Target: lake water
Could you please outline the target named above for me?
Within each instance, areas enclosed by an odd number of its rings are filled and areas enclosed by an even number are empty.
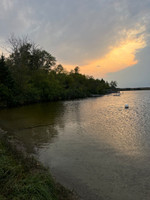
[[[102,97],[79,100],[40,104],[25,106],[18,108],[6,109],[0,111],[0,126],[5,129],[23,142],[28,152],[35,155],[44,165],[49,167],[56,180],[77,193],[82,199],[91,200],[150,200],[150,91],[127,91],[119,96],[107,95]],[[124,106],[127,102],[129,105],[129,109],[125,109]]]

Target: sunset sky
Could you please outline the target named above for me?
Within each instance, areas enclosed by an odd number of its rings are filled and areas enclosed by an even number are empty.
[[[23,36],[28,35],[29,38],[56,57],[58,65],[60,62],[68,71],[78,66],[80,67],[80,72],[87,75],[91,75],[97,78],[103,78],[108,81],[115,80],[117,81],[119,87],[129,87],[150,86],[150,0],[0,0],[0,53],[3,52],[7,54],[4,48],[8,46],[6,42],[12,33],[18,36]]]

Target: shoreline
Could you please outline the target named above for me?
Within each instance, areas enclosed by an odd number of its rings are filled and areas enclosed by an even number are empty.
[[[64,99],[53,101],[41,101],[30,103],[20,104],[13,106],[11,106],[1,105],[1,101],[0,104],[0,110],[7,109],[15,108],[20,107],[34,105],[39,104],[50,103],[61,102],[68,101],[83,100],[90,98],[97,98],[102,97],[106,95],[109,95],[114,93],[116,92],[108,92],[110,93],[98,94],[92,94],[89,96],[77,98],[68,99]]]
[[[59,184],[51,174],[51,172],[47,169],[38,161],[34,157],[29,155],[25,150],[22,143],[17,140],[10,138],[6,135],[8,131],[5,131],[0,128],[0,175],[1,181],[0,185],[1,189],[0,194],[0,200],[15,199],[23,199],[21,200],[29,199],[52,200],[79,200],[79,197],[72,191]]]

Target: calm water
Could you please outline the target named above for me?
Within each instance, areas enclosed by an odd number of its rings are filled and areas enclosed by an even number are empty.
[[[150,91],[130,91],[123,93],[120,97],[111,95],[101,97],[82,100],[40,104],[0,111],[0,126],[10,131],[16,137],[23,141],[28,152],[36,155],[42,163],[50,168],[57,181],[74,190],[80,195],[82,199],[91,200],[150,200]],[[130,105],[129,109],[123,109],[126,103]]]

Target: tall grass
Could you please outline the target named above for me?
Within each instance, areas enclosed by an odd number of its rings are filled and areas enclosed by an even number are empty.
[[[59,185],[55,183],[53,179],[47,170],[43,167],[35,160],[30,158],[26,158],[19,152],[18,152],[12,148],[8,141],[6,139],[0,141],[0,200],[66,200],[73,199],[72,196],[71,192]]]

